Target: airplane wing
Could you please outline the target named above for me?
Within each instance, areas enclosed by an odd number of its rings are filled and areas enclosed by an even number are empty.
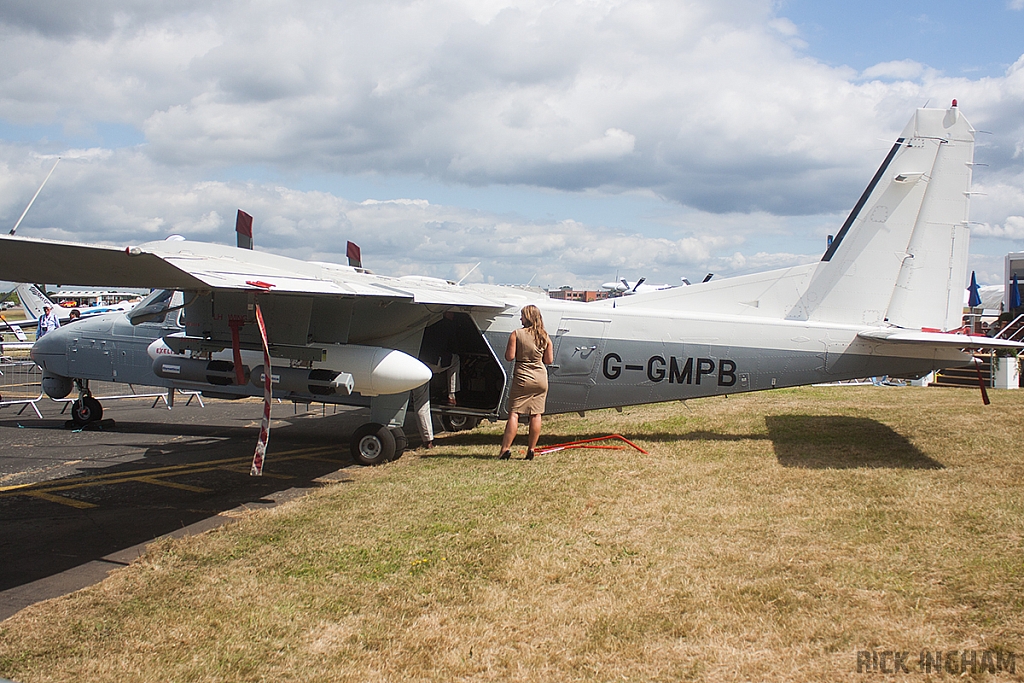
[[[6,328],[11,331],[19,342],[27,342],[27,337],[20,325],[8,322],[1,314],[0,319]]]
[[[873,329],[858,333],[858,337],[872,341],[882,341],[892,343],[940,346],[969,349],[996,349],[1019,350],[1024,349],[1024,343],[980,336],[950,333],[895,329]]]
[[[44,282],[63,285],[135,287],[192,291],[240,290],[354,297],[377,297],[405,300],[415,303],[501,308],[505,305],[499,300],[444,281],[430,282],[378,276],[340,265],[313,263],[267,253],[214,244],[184,241],[162,241],[121,248],[6,236],[0,236],[0,278],[18,282]]]

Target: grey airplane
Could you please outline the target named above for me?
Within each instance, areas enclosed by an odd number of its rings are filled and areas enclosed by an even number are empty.
[[[444,312],[453,311],[462,378],[455,405],[439,408],[457,426],[505,417],[511,367],[502,352],[525,304],[539,306],[554,344],[554,362],[549,369],[548,413],[562,413],[762,390],[879,375],[915,376],[972,362],[967,348],[1023,348],[1018,343],[960,334],[969,240],[968,208],[975,132],[954,104],[948,109],[917,109],[819,261],[810,264],[590,303],[560,301],[520,288],[474,284],[462,285],[427,277],[382,277],[358,267],[304,261],[228,246],[177,240],[115,248],[0,236],[0,280],[94,286],[147,287],[156,290],[131,311],[98,316],[52,332],[34,345],[31,356],[43,368],[45,393],[57,398],[78,391],[73,418],[81,423],[99,419],[103,408],[88,390],[91,379],[188,389],[223,398],[265,395],[268,358],[273,396],[286,400],[367,406],[371,417],[352,435],[353,456],[364,465],[385,462],[400,455],[406,440],[402,432],[410,390],[431,380],[431,372],[416,356]]]

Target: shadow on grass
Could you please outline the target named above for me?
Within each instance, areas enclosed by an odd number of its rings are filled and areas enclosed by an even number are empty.
[[[767,434],[740,434],[709,431],[637,433],[622,433],[623,437],[638,444],[715,441],[733,442],[767,440],[772,442],[778,461],[782,466],[811,469],[890,468],[915,469],[940,469],[944,467],[941,463],[927,456],[905,438],[884,424],[872,419],[840,416],[779,415],[766,417]],[[497,457],[501,435],[470,432],[454,432],[439,438],[438,445],[473,449],[472,453],[424,452],[421,456],[430,458],[491,459]],[[542,448],[546,446],[607,436],[607,433],[584,433],[572,434],[546,433],[541,436],[538,446]],[[525,449],[526,431],[521,430],[513,447],[514,454]],[[619,442],[605,442],[611,444],[629,447]]]
[[[926,455],[905,438],[887,426],[871,419],[840,416],[780,415],[766,417],[766,424],[778,461],[782,466],[812,469],[887,468],[916,469],[941,469],[945,466]]]
[[[499,451],[501,438],[501,434],[487,434],[468,431],[451,433],[439,437],[437,444],[442,446],[465,447],[478,447],[478,452],[468,453],[440,453],[436,451],[421,453],[423,457],[474,459],[491,459],[497,457]],[[542,433],[538,445],[538,449],[553,445],[608,436],[608,432],[575,434]],[[638,440],[651,441],[672,441],[680,439],[679,435],[669,434],[640,434],[620,434],[634,443]],[[525,451],[527,435],[526,430],[521,428],[512,447],[514,452],[518,450]],[[633,451],[627,444],[616,440],[613,445],[622,445],[628,450]]]

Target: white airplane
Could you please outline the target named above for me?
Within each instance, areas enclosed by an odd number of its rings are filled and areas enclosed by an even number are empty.
[[[20,303],[28,321],[35,325],[44,313],[44,307],[49,306],[56,312],[61,325],[67,325],[71,320],[71,311],[77,309],[80,313],[82,319],[113,312],[130,310],[134,306],[134,302],[122,302],[112,305],[107,305],[67,308],[54,302],[33,284],[21,283],[16,286]]]
[[[601,285],[602,289],[610,292],[614,295],[628,295],[671,289],[675,285],[661,284],[646,284],[646,277],[641,277],[638,281],[631,283],[625,278],[621,278],[616,282],[606,282]]]
[[[421,277],[386,277],[348,266],[314,263],[222,245],[177,241],[152,242],[123,249],[0,236],[0,280],[58,282],[83,286],[149,287],[158,290],[130,312],[104,315],[54,331],[35,344],[31,356],[44,369],[43,390],[57,398],[78,389],[75,420],[97,420],[103,409],[88,391],[90,379],[194,389],[218,397],[265,396],[266,359],[271,360],[272,395],[285,399],[369,406],[371,418],[354,433],[350,446],[357,461],[369,465],[399,456],[406,441],[402,429],[410,390],[432,379],[430,370],[416,358],[427,329],[447,311],[455,312],[463,388],[445,413],[476,419],[505,417],[511,367],[502,352],[525,304],[538,305],[554,343],[554,364],[549,367],[548,413],[563,413],[761,390],[873,376],[921,376],[933,370],[971,364],[966,348],[1024,348],[1016,342],[949,333],[960,328],[969,238],[968,210],[975,132],[954,105],[948,109],[917,109],[819,262],[591,303],[560,301],[517,288],[476,284],[462,285]]]

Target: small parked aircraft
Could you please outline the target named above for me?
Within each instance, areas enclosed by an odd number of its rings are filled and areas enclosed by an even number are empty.
[[[948,109],[917,109],[819,262],[590,303],[558,301],[524,289],[480,284],[461,285],[428,277],[380,277],[360,267],[308,262],[235,247],[175,240],[118,248],[0,236],[0,279],[94,286],[146,287],[158,290],[130,312],[105,314],[53,332],[35,344],[31,356],[43,368],[45,392],[62,398],[77,388],[76,421],[97,420],[103,409],[88,391],[90,379],[184,388],[226,398],[269,394],[285,399],[368,406],[371,418],[352,437],[353,456],[364,465],[384,462],[400,455],[406,439],[401,432],[410,390],[431,380],[431,371],[416,358],[433,325],[448,311],[454,312],[462,384],[455,404],[441,410],[472,420],[504,417],[512,367],[502,352],[525,304],[538,305],[554,343],[547,407],[550,413],[575,412],[875,376],[920,376],[937,369],[971,364],[970,348],[1024,348],[1015,342],[949,333],[960,328],[969,239],[968,211],[975,132],[954,104]]]
[[[20,283],[16,287],[18,297],[27,320],[35,324],[43,314],[45,306],[49,306],[56,312],[61,326],[71,321],[71,311],[75,309],[59,305],[46,296],[35,284]],[[114,305],[87,306],[78,308],[82,319],[113,312],[130,310],[135,303],[122,302]]]
[[[612,296],[629,295],[654,291],[658,291],[674,287],[674,285],[662,284],[646,284],[646,278],[642,277],[634,283],[630,283],[626,278],[621,278],[616,282],[609,282],[601,284],[601,288],[610,292]]]

